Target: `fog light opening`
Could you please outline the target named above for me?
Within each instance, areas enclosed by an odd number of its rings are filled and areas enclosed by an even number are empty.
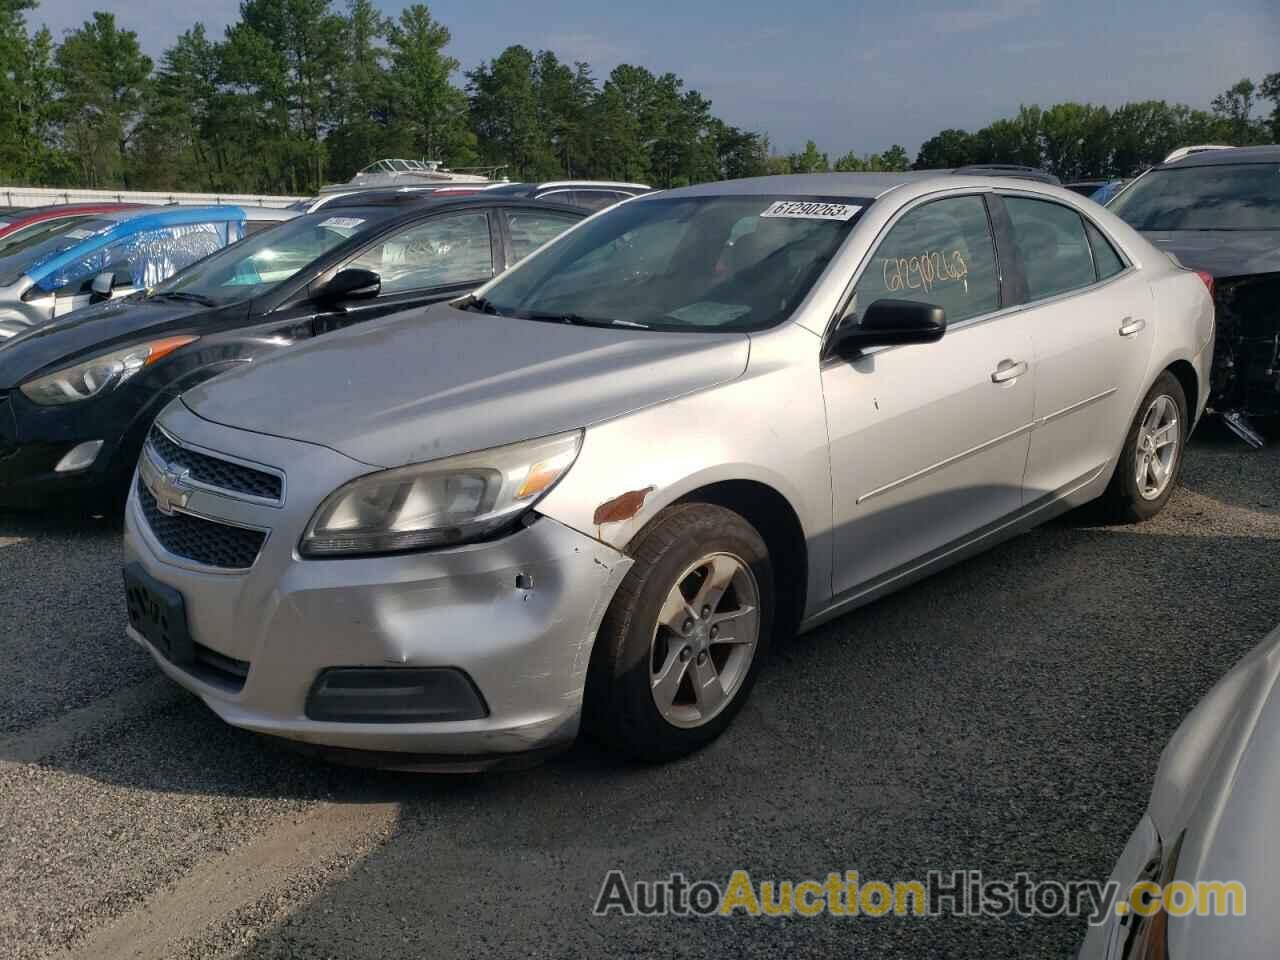
[[[482,719],[490,713],[482,696],[469,676],[457,668],[427,668],[391,667],[387,668],[330,668],[321,673],[313,684],[306,703],[306,717],[316,721],[359,723],[430,723]]]
[[[81,443],[74,447],[60,459],[55,468],[55,472],[64,473],[82,470],[92,466],[104,443],[104,440],[94,440]]]

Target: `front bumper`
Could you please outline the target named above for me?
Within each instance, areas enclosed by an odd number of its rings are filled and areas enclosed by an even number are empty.
[[[84,496],[109,496],[120,493],[133,468],[145,430],[154,414],[172,398],[167,393],[149,393],[130,384],[105,396],[66,406],[41,407],[26,400],[17,389],[0,393],[0,506],[20,509],[75,500]],[[61,459],[81,444],[90,441],[103,441],[91,466],[68,472],[55,470]]]
[[[148,525],[135,484],[125,515],[125,564],[138,562],[151,577],[183,595],[191,639],[215,657],[244,666],[243,685],[220,683],[206,673],[174,666],[130,626],[129,635],[149,650],[166,675],[202,698],[221,718],[238,727],[329,748],[467,758],[553,748],[572,741],[578,730],[584,684],[597,627],[632,560],[611,548],[544,516],[499,540],[436,551],[370,558],[302,560],[296,552],[297,537],[324,493],[369,468],[321,447],[231,430],[201,421],[176,405],[161,420],[179,437],[263,463],[291,461],[286,507],[243,506],[205,492],[193,497],[188,507],[210,517],[249,509],[261,526],[273,526],[259,556],[247,572],[217,572],[170,554]],[[483,719],[425,723],[320,722],[306,716],[306,698],[319,673],[329,667],[452,667],[467,673],[490,711]]]

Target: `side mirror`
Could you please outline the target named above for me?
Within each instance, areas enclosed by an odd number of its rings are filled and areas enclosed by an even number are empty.
[[[314,295],[314,299],[329,302],[341,300],[366,299],[376,297],[380,292],[381,283],[379,274],[366,269],[356,268],[349,268],[340,271],[319,289]]]
[[[106,270],[96,275],[92,281],[91,286],[92,295],[94,299],[110,299],[113,290],[115,285],[115,275],[113,270]]]
[[[941,339],[946,331],[945,311],[941,306],[913,301],[892,299],[882,299],[874,302],[867,308],[859,322],[837,329],[829,351],[833,354],[850,358],[858,356],[866,348],[877,346],[932,343]]]

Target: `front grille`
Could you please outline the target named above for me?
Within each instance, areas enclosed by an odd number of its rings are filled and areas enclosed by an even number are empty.
[[[243,689],[250,667],[249,662],[226,656],[195,641],[194,646],[195,661],[190,667],[190,671],[204,681],[236,693]]]
[[[140,479],[137,484],[137,493],[143,513],[154,536],[170,553],[210,567],[230,569],[246,569],[252,566],[266,538],[264,532],[233,526],[177,512],[165,514],[160,511],[154,497]]]
[[[277,475],[195,451],[175,444],[161,429],[153,427],[149,434],[148,443],[162,461],[171,466],[188,469],[191,479],[203,484],[236,493],[277,501],[281,498],[283,486],[282,479]]]

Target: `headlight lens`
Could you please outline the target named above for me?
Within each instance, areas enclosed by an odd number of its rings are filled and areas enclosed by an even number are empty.
[[[78,402],[119,386],[139,371],[199,338],[194,336],[176,336],[140,344],[136,344],[35,379],[21,385],[22,392],[33,402],[43,405],[55,405]]]
[[[306,529],[299,548],[303,556],[318,557],[381,553],[452,545],[484,537],[510,523],[545,495],[573,464],[581,445],[582,431],[568,433],[427,463],[373,473],[355,480],[338,489],[323,502]]]

